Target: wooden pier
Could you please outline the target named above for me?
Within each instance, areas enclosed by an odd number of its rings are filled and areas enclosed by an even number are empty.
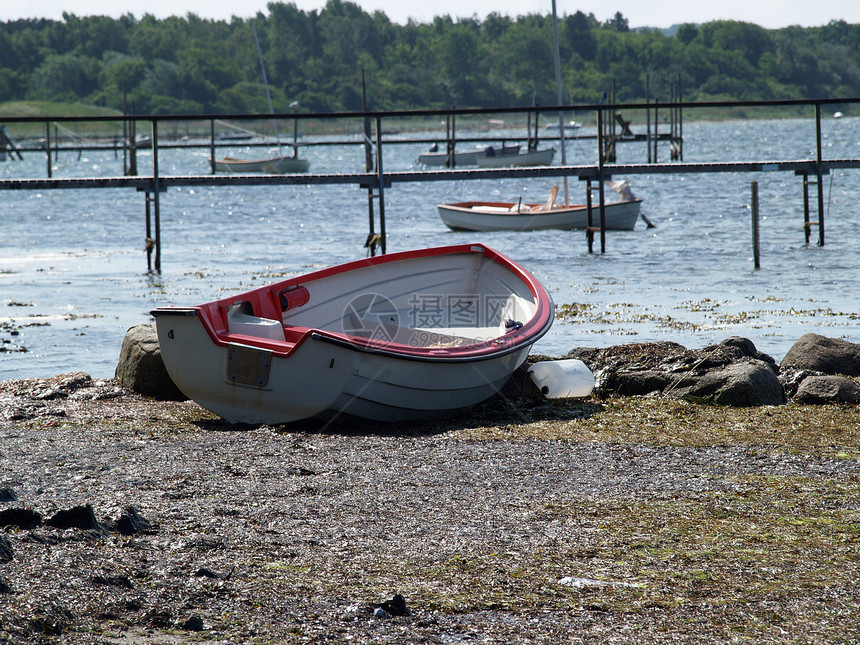
[[[0,179],[0,190],[39,190],[97,188],[130,188],[144,193],[145,202],[148,267],[158,272],[161,268],[160,193],[172,186],[281,185],[353,185],[367,191],[369,212],[368,251],[385,253],[384,190],[397,183],[538,177],[575,178],[584,182],[590,222],[585,234],[589,252],[593,252],[594,237],[599,234],[601,254],[606,250],[603,182],[619,175],[682,173],[790,172],[801,178],[804,197],[804,228],[807,244],[811,239],[811,229],[818,227],[817,245],[825,245],[823,177],[836,168],[860,168],[860,158],[823,159],[821,139],[821,110],[823,105],[858,103],[860,98],[781,101],[714,102],[682,104],[679,92],[667,103],[577,105],[487,110],[364,112],[329,114],[276,114],[275,119],[354,119],[363,124],[364,136],[358,140],[322,142],[302,145],[364,145],[366,156],[365,171],[355,173],[164,175],[160,173],[158,150],[180,144],[163,144],[158,131],[163,124],[177,121],[209,124],[211,133],[214,120],[271,120],[273,115],[184,116],[180,117],[150,116],[126,117],[135,123],[128,131],[135,132],[139,123],[150,125],[153,167],[151,176],[138,176],[132,156],[125,165],[127,176],[114,177],[56,178],[51,176],[51,153],[56,154],[58,141],[50,142],[50,122],[119,122],[117,117],[6,118],[6,124],[39,122],[45,125],[46,145],[35,149],[16,144],[17,153],[36,151],[49,157],[46,178]],[[497,169],[452,168],[400,171],[384,171],[383,152],[388,146],[431,142],[439,139],[409,139],[385,134],[384,119],[470,118],[528,112],[537,120],[539,112],[555,114],[574,111],[593,111],[597,116],[597,134],[586,138],[596,139],[598,153],[596,164],[501,168]],[[703,108],[771,107],[810,108],[813,112],[817,146],[815,158],[792,160],[762,160],[690,163],[684,161],[680,109]],[[649,119],[653,109],[655,128],[641,138],[606,126],[607,120],[621,126],[625,120],[618,115],[645,111]],[[615,163],[618,145],[644,141],[649,145],[648,163],[634,164]],[[657,115],[662,110],[673,113],[671,129],[661,137],[656,129]],[[657,162],[657,144],[661,141],[670,145],[670,162]],[[489,134],[486,138],[453,140],[453,146],[464,141],[498,143],[500,139]],[[209,142],[200,144],[183,143],[183,147],[215,147],[214,133]],[[123,155],[134,155],[134,143],[122,146]],[[816,199],[810,200],[810,186],[816,187]]]

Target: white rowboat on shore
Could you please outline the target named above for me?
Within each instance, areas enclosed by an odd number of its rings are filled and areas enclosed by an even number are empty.
[[[494,396],[526,358],[533,344],[549,330],[555,313],[549,293],[531,274],[510,259],[482,245],[457,245],[377,256],[318,271],[193,307],[158,307],[154,312],[162,356],[172,380],[188,397],[232,423],[283,423],[310,418],[332,420],[363,419],[391,421],[450,415]]]

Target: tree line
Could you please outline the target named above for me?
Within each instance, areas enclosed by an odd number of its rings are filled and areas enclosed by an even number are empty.
[[[211,20],[192,15],[162,19],[127,14],[118,19],[65,13],[63,20],[17,20],[0,23],[0,102],[19,100],[82,102],[121,110],[124,98],[137,114],[263,113],[269,111],[254,32],[256,28],[276,112],[288,112],[296,101],[306,113],[362,110],[361,72],[367,79],[368,110],[474,107],[484,108],[557,104],[552,16],[532,14],[510,17],[494,13],[481,20],[438,17],[429,23],[394,24],[380,11],[369,14],[350,1],[329,0],[322,10],[302,11],[292,3],[272,2],[252,19]],[[769,30],[750,23],[727,21],[680,25],[671,30],[631,29],[621,13],[605,23],[579,11],[559,18],[558,26],[564,100],[573,104],[598,103],[608,80],[614,81],[617,101],[643,101],[648,77],[652,93],[665,97],[669,83],[681,79],[685,100],[753,100],[860,96],[860,26],[834,20],[822,27]]]

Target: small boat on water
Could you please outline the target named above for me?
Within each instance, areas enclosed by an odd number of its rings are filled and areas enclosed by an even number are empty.
[[[454,155],[454,166],[477,165],[477,159],[480,157],[485,157],[489,154],[499,154],[492,145],[483,145],[471,150],[455,150]],[[450,166],[449,159],[449,153],[445,150],[439,150],[439,144],[434,144],[428,152],[419,153],[418,163],[430,166]],[[518,143],[510,145],[503,145],[501,154],[506,155],[513,155],[519,152],[520,146]]]
[[[174,382],[188,397],[232,423],[283,423],[306,419],[396,421],[450,415],[494,396],[526,358],[533,344],[549,330],[555,313],[551,297],[538,280],[514,261],[485,246],[472,244],[418,250],[371,257],[307,274],[192,307],[160,307],[153,310],[164,364]]]
[[[555,153],[555,149],[551,148],[542,150],[532,150],[510,154],[503,154],[487,155],[476,158],[476,165],[480,168],[495,168],[513,166],[545,166],[551,164]]]
[[[249,132],[235,132],[218,134],[218,141],[245,141],[249,140],[253,138],[253,134]]]
[[[231,157],[226,157],[217,160],[210,158],[210,164],[215,171],[238,173],[244,173],[261,172],[271,174],[303,173],[308,171],[310,164],[309,160],[288,156],[279,156],[271,158],[248,160]]]
[[[573,120],[572,120],[563,127],[571,129],[580,129],[582,126],[582,124]],[[545,129],[550,131],[555,130],[560,130],[560,123],[550,123],[545,126]]]
[[[450,204],[439,204],[437,208],[443,222],[452,230],[465,231],[534,230],[550,229],[573,230],[587,228],[588,218],[588,206],[583,204],[564,206],[559,206],[546,210],[539,204],[500,202],[463,202]],[[619,201],[605,204],[605,230],[633,230],[640,215],[640,198],[630,201]],[[592,226],[599,227],[599,205],[592,204]]]
[[[566,205],[554,204],[558,188],[554,186],[545,204],[510,202],[475,201],[436,205],[443,222],[451,229],[457,231],[481,231],[561,229],[565,230],[586,229],[588,225],[588,204]],[[605,230],[633,230],[640,215],[641,200],[631,194],[619,201],[604,204]],[[599,204],[592,204],[592,227],[600,226]]]
[[[272,123],[277,141],[279,154],[271,158],[246,160],[230,157],[225,157],[219,160],[212,158],[208,159],[214,172],[223,171],[234,173],[248,173],[259,172],[271,174],[280,174],[303,173],[309,171],[310,161],[298,158],[297,129],[297,122],[294,118],[294,133],[293,156],[288,156],[281,154],[281,141],[277,121],[273,118]],[[255,24],[251,22],[260,63],[262,75],[271,114],[274,116],[274,109],[269,88],[264,62]],[[289,106],[295,109],[298,105],[298,101]]]

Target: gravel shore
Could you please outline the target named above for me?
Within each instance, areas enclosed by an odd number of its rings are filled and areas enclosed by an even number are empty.
[[[860,418],[855,406],[787,406],[735,410],[648,397],[556,402],[531,399],[491,402],[465,416],[439,422],[372,426],[231,427],[192,402],[156,402],[79,374],[0,383],[0,643],[315,643],[319,642],[452,643],[859,642],[860,630]]]

